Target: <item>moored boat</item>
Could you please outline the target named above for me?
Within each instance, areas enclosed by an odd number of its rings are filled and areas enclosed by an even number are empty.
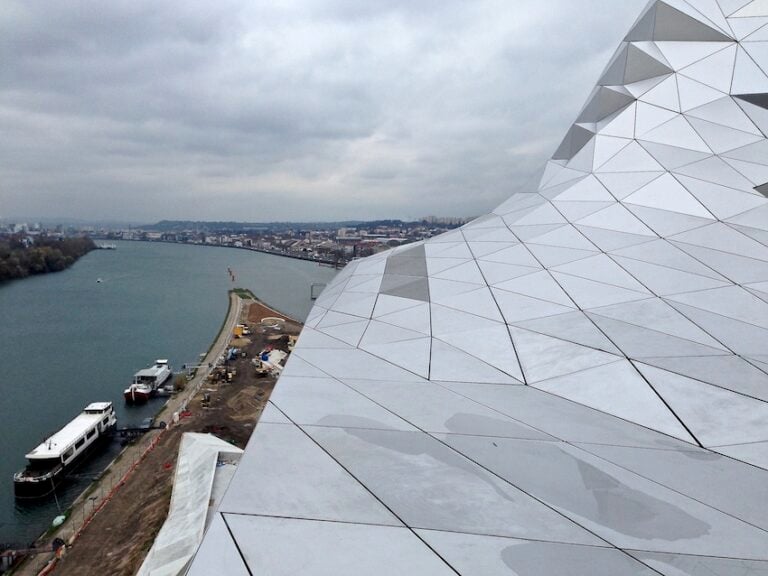
[[[124,390],[124,398],[126,402],[136,404],[143,403],[149,400],[153,393],[152,389],[148,384],[132,383],[129,387]]]
[[[90,404],[77,416],[60,430],[45,440],[25,456],[28,461],[26,468],[14,474],[14,490],[16,498],[39,498],[50,494],[72,468],[76,466],[96,445],[110,436],[116,425],[116,416],[111,402],[97,402]]]
[[[138,371],[134,376],[133,381],[129,387],[124,390],[124,398],[127,403],[143,403],[156,394],[158,389],[164,385],[169,380],[173,374],[169,366],[167,359],[157,359],[155,364],[149,367]]]

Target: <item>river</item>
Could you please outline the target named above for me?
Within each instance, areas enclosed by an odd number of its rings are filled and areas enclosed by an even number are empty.
[[[119,450],[117,443],[78,471],[84,477],[68,482],[59,490],[58,499],[32,503],[15,502],[11,475],[25,464],[24,454],[75,416],[88,402],[109,400],[115,403],[119,426],[132,426],[161,408],[162,400],[155,400],[142,407],[125,407],[121,394],[135,372],[159,358],[168,358],[175,369],[194,361],[207,350],[225,318],[230,287],[247,288],[272,307],[302,321],[311,309],[310,285],[329,282],[336,271],[310,262],[236,249],[163,243],[117,242],[117,250],[94,250],[66,271],[0,284],[0,481],[0,542],[29,543],[48,527],[51,520],[87,486],[87,475],[98,472]],[[235,274],[235,282],[230,279],[228,268]]]

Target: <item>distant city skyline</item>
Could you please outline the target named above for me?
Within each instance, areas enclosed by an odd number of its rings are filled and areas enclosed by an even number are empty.
[[[461,217],[485,212],[517,191],[537,189],[539,172],[563,137],[562,127],[572,121],[596,77],[645,1],[561,0],[516,2],[514,8],[500,0],[341,3],[297,0],[277,7],[232,0],[217,3],[132,1],[93,4],[79,1],[41,5],[10,0],[0,15],[0,132],[0,218],[150,223],[165,219],[267,221],[308,221],[394,219],[413,220],[432,213]]]
[[[404,223],[418,222],[441,223],[467,222],[475,218],[475,215],[467,216],[441,215],[425,215],[408,219],[392,218],[344,219],[287,220],[255,221],[229,219],[213,220],[191,219],[167,219],[151,221],[139,221],[100,219],[82,219],[63,217],[36,217],[22,216],[0,217],[0,234],[10,225],[26,228],[40,228],[44,229],[54,226],[72,226],[103,227],[107,229],[115,229],[149,227],[155,226],[166,222],[194,222],[202,224],[229,224],[262,226],[279,223],[296,225],[309,224],[322,224],[327,225],[340,224],[365,224],[383,221],[400,221]]]

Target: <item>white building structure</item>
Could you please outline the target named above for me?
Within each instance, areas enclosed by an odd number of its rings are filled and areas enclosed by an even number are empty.
[[[136,576],[176,576],[184,572],[201,542],[205,529],[213,519],[213,513],[232,477],[242,454],[242,450],[209,434],[185,433],[181,440],[174,478],[173,491],[168,516]]]

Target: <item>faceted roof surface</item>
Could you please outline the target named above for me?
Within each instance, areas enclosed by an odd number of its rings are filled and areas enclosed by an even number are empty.
[[[667,0],[651,2],[627,35],[547,167],[538,190],[516,194],[491,213],[440,237],[352,263],[322,292],[252,439],[189,574],[417,575],[768,575],[768,192],[768,0]]]

